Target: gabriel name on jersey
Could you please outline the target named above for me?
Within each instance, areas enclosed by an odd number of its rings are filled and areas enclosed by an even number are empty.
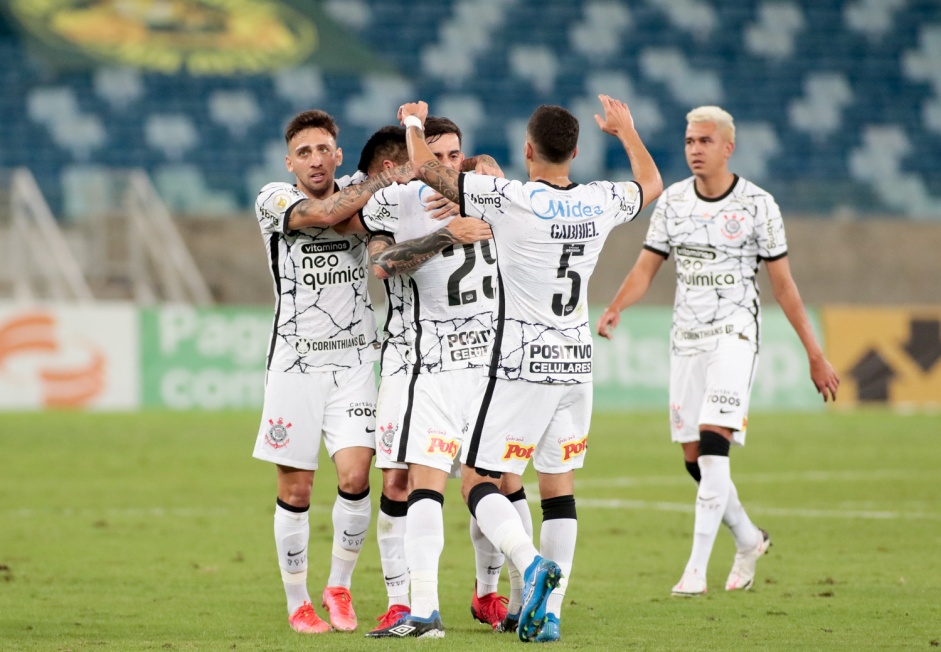
[[[496,314],[496,340],[490,366],[491,377],[542,383],[583,383],[592,381],[592,335],[588,320],[587,287],[604,242],[611,229],[636,217],[642,206],[642,189],[634,182],[619,183],[603,181],[559,187],[540,181],[526,183],[483,175],[462,174],[458,180],[462,214],[482,218],[491,225],[497,252],[499,275],[499,299]]]
[[[671,185],[658,200],[643,247],[664,257],[675,254],[677,281],[673,317],[672,348],[676,355],[689,355],[715,349],[721,337],[737,337],[747,339],[757,352],[760,339],[759,293],[756,276],[760,260],[777,260],[788,253],[781,211],[770,194],[748,181],[736,175],[730,190],[719,198],[703,198],[697,193],[693,176]]]
[[[375,361],[379,357],[374,314],[367,291],[368,256],[365,238],[358,235],[340,235],[331,228],[285,229],[290,210],[307,197],[291,184],[276,182],[264,186],[256,201],[256,216],[266,243],[276,299],[275,315],[267,359],[267,368],[274,371],[299,372],[340,370]],[[361,182],[361,178],[344,177],[336,181],[338,190],[355,182]]]
[[[410,353],[406,356],[411,362],[411,372],[425,373],[487,366],[493,339],[492,325],[495,302],[496,259],[489,241],[472,244],[449,246],[403,278],[406,282],[411,314],[407,322],[412,332]],[[446,226],[448,222],[433,219],[425,209],[427,197],[434,192],[420,180],[403,185],[392,185],[375,193],[362,211],[363,223],[369,231],[389,233],[398,243],[425,236]]]

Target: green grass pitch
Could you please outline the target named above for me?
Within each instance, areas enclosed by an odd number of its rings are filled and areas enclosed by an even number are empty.
[[[722,590],[735,548],[723,527],[711,559],[708,595],[697,599],[672,598],[668,592],[680,575],[690,548],[695,487],[685,472],[679,448],[669,443],[665,414],[595,415],[586,467],[576,476],[580,539],[562,618],[563,641],[554,648],[593,650],[835,650],[936,649],[941,641],[941,415],[867,410],[813,414],[752,414],[747,448],[732,451],[733,476],[748,512],[774,538],[770,554],[760,561],[754,590],[729,594]],[[361,625],[358,633],[304,637],[289,630],[273,543],[274,469],[250,457],[259,416],[255,412],[217,413],[144,412],[131,414],[0,413],[0,650],[282,650],[507,649],[522,645],[513,635],[495,635],[468,614],[474,568],[467,513],[454,483],[445,501],[446,544],[440,567],[440,597],[447,638],[436,641],[372,641],[362,637],[386,603],[374,535],[367,541],[354,576],[353,595]],[[331,536],[330,511],[336,484],[332,465],[325,460],[315,483],[309,580],[312,595],[318,596],[326,579]],[[378,473],[373,480],[373,503],[378,504]],[[539,502],[531,502],[538,532]],[[537,496],[527,476],[530,500]]]

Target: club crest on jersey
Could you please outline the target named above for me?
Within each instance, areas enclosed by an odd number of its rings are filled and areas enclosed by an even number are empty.
[[[272,419],[268,420],[270,426],[265,437],[268,444],[276,449],[286,446],[289,442],[288,429],[293,425],[290,423],[285,424],[283,418],[279,417],[276,422]]]
[[[514,442],[508,442],[503,456],[503,460],[520,459],[530,460],[535,447],[534,445],[524,446]]]
[[[457,441],[453,439],[447,439],[437,436],[432,436],[430,439],[428,448],[426,452],[432,454],[439,453],[446,455],[453,460],[457,455],[459,449],[459,445]]]
[[[743,224],[745,220],[745,217],[741,217],[736,214],[723,214],[723,222],[721,226],[721,233],[727,238],[733,240],[742,236],[743,232]]]
[[[563,461],[567,461],[576,456],[584,454],[587,449],[587,435],[581,439],[576,441],[568,440],[560,441],[562,452]]]

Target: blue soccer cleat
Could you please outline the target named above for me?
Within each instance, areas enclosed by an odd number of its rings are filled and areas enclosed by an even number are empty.
[[[562,576],[560,567],[554,562],[537,555],[534,560],[524,572],[523,605],[521,610],[518,634],[521,641],[527,642],[533,639],[541,630],[546,619],[546,603],[551,592],[558,586]]]
[[[561,639],[560,626],[560,622],[558,618],[555,614],[549,613],[541,630],[532,641],[539,643],[547,643],[556,642]]]
[[[377,629],[367,633],[365,637],[376,638],[408,637],[423,638],[444,638],[445,632],[439,613],[436,609],[428,618],[422,618],[406,613],[401,616],[398,621],[383,629]]]

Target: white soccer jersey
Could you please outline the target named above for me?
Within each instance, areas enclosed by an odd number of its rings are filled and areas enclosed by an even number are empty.
[[[406,276],[411,295],[411,324],[413,332],[412,372],[423,373],[487,366],[493,337],[492,325],[496,285],[496,259],[490,240],[467,245],[450,246]],[[394,185],[377,192],[363,209],[363,221],[367,229],[392,233],[398,243],[425,236],[445,226],[448,222],[432,219],[425,210],[425,199],[434,192],[422,181],[413,181],[406,185]]]
[[[643,247],[665,257],[675,253],[677,282],[673,315],[672,350],[676,355],[689,355],[715,349],[720,338],[729,336],[747,339],[757,352],[760,339],[760,317],[759,294],[756,276],[760,260],[776,260],[788,254],[781,211],[770,194],[747,180],[736,176],[730,191],[717,199],[706,199],[697,194],[693,177],[671,185],[658,200]]]
[[[388,278],[383,281],[386,299],[386,312],[381,349],[380,368],[382,377],[409,373],[412,365],[411,347],[413,342],[413,331],[411,327],[411,291],[405,276],[400,275]]]
[[[462,214],[481,217],[491,225],[498,255],[500,295],[496,318],[496,342],[490,369],[491,377],[546,383],[569,383],[592,382],[592,340],[587,301],[588,284],[605,239],[613,227],[634,219],[642,207],[642,189],[634,182],[619,183],[600,181],[563,188],[539,181],[526,183],[482,175],[463,174],[458,178]]]
[[[288,215],[295,205],[307,197],[290,183],[275,182],[264,186],[256,201],[256,215],[266,244],[276,299],[275,314],[267,358],[267,370],[287,372],[329,371],[349,368],[378,359],[378,344],[374,316],[367,290],[368,256],[365,237],[358,235],[341,236],[331,228],[310,228],[285,230]],[[336,181],[339,189],[360,181],[362,177],[344,177]]]

